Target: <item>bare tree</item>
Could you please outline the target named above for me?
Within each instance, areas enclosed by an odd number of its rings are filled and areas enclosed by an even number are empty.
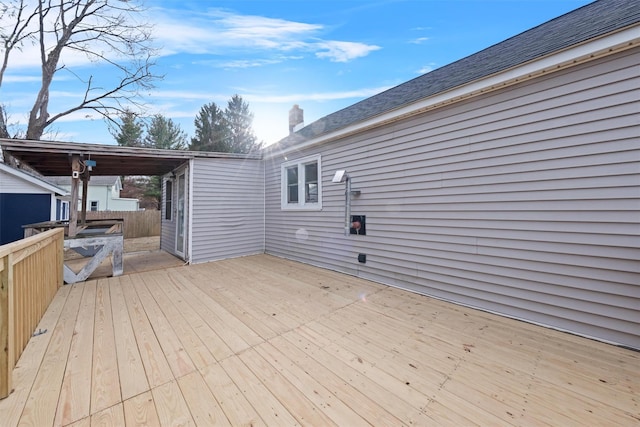
[[[2,63],[0,67],[0,89],[13,53],[32,45],[38,48],[41,67],[41,85],[30,112],[26,134],[26,139],[39,139],[47,127],[60,118],[80,110],[92,110],[111,121],[111,116],[133,106],[142,106],[138,91],[152,87],[153,79],[160,78],[150,72],[155,52],[152,46],[150,26],[139,21],[143,8],[133,0],[0,0],[0,43]],[[73,75],[82,84],[75,103],[58,112],[49,112],[50,90],[54,76],[64,70]],[[84,55],[88,60],[98,65],[111,67],[109,87],[103,87],[101,82],[97,82],[92,72],[95,67],[83,67],[84,74],[80,74],[80,66],[72,71],[65,64],[63,54]]]

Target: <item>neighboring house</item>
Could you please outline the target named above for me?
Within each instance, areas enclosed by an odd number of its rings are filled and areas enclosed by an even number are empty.
[[[69,208],[69,202],[63,199],[68,195],[66,191],[22,170],[16,169],[0,161],[0,246],[23,238],[24,234],[23,225],[47,221],[68,219]]]
[[[123,188],[120,176],[101,176],[97,175],[91,177],[88,182],[87,199],[87,211],[134,211],[139,209],[139,203],[138,199],[126,198],[120,198],[120,192]],[[71,191],[71,176],[48,176],[46,178],[49,182]],[[79,209],[81,209],[82,205],[80,200]],[[80,185],[80,195],[83,189]]]

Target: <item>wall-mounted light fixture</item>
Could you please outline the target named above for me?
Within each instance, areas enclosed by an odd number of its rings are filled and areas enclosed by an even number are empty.
[[[334,175],[333,179],[332,180],[333,183],[338,183],[345,182],[349,177],[345,170],[338,170]]]
[[[92,171],[94,166],[95,168],[97,164],[95,160],[92,160],[88,159],[90,160],[85,160],[84,163],[85,167],[90,171]]]
[[[350,234],[351,224],[351,195],[360,195],[360,190],[351,190],[351,179],[348,173],[344,170],[337,170],[331,182],[336,183],[345,183],[345,236],[348,236]]]

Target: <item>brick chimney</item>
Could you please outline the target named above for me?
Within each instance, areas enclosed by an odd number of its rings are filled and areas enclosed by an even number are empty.
[[[304,121],[303,114],[303,110],[299,108],[299,107],[296,103],[289,112],[289,133],[292,134],[296,130],[303,127],[298,125],[303,125]]]

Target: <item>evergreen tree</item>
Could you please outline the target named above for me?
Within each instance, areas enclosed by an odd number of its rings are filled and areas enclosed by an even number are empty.
[[[248,153],[259,149],[260,144],[257,144],[257,138],[253,132],[252,125],[254,115],[250,112],[248,103],[244,102],[242,98],[236,94],[228,101],[228,105],[224,113],[228,128],[230,144],[229,152],[238,153]]]
[[[190,150],[198,151],[229,152],[230,148],[228,126],[222,110],[213,102],[212,103],[202,106],[194,122],[195,126],[195,136],[191,139]]]
[[[5,107],[3,107],[5,106],[0,104],[0,138],[10,138],[10,137],[7,126],[7,122],[8,120]]]
[[[162,114],[158,114],[152,117],[151,122],[147,129],[147,134],[144,140],[144,146],[151,148],[181,150],[186,149],[187,135],[172,119],[166,119]]]
[[[136,147],[140,147],[144,146],[142,137],[144,130],[143,124],[138,119],[136,114],[129,110],[126,110],[119,115],[121,123],[117,128],[115,134],[112,130],[112,134],[119,146]]]

